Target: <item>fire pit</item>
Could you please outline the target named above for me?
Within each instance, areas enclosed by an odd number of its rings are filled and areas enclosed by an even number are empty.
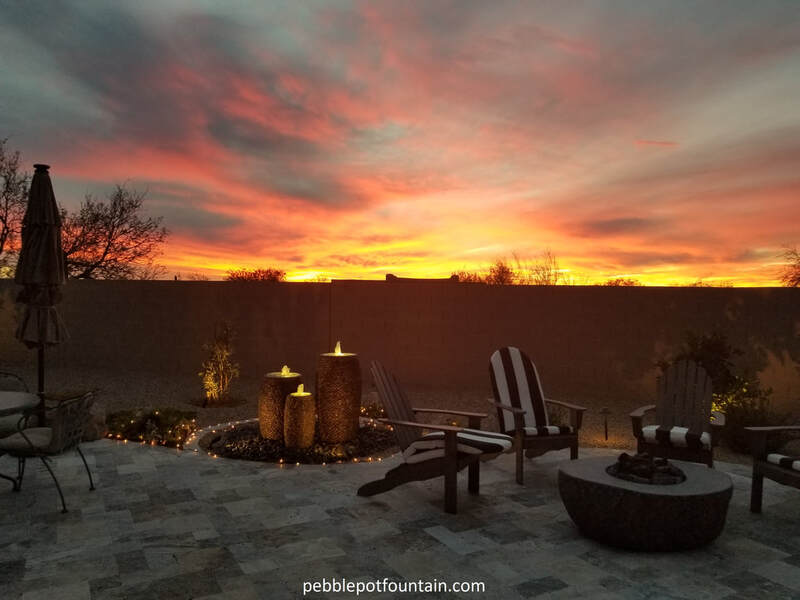
[[[684,482],[686,477],[682,470],[671,464],[664,458],[655,458],[646,453],[631,456],[623,452],[619,457],[617,462],[606,468],[607,473],[618,478],[639,483],[655,485],[668,485]]]
[[[602,543],[632,550],[655,551],[674,551],[690,549],[709,543],[719,536],[723,528],[732,491],[732,482],[728,475],[696,463],[655,460],[648,456],[624,456],[616,463],[609,465],[611,459],[604,457],[570,461],[559,468],[559,491],[567,512],[583,534]]]

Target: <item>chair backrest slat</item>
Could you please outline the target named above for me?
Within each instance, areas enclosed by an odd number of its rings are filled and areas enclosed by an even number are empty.
[[[659,425],[687,427],[691,431],[700,432],[709,430],[709,423],[712,395],[711,379],[700,365],[690,360],[681,360],[672,365],[657,379],[657,391],[656,418]]]
[[[90,416],[90,408],[93,397],[93,393],[89,392],[82,396],[63,401],[54,410],[53,416],[48,424],[52,429],[53,433],[50,445],[48,449],[48,453],[59,453],[74,447],[80,443]]]
[[[396,420],[416,422],[416,419],[406,397],[394,376],[386,370],[379,361],[372,361],[371,370],[380,399],[388,417]],[[408,427],[393,427],[401,450],[405,450],[409,445],[417,439],[421,433]]]
[[[495,402],[526,410],[523,420],[525,427],[545,426],[549,424],[543,392],[535,365],[527,355],[516,347],[504,347],[494,352],[490,359],[490,374]],[[498,418],[502,432],[515,430],[514,414],[498,408]]]

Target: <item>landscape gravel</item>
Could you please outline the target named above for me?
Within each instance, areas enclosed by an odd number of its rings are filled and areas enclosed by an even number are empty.
[[[259,378],[241,377],[232,384],[231,400],[222,405],[203,408],[199,378],[193,373],[165,375],[132,370],[124,372],[103,370],[99,368],[76,370],[52,365],[47,368],[46,389],[61,393],[95,390],[98,405],[107,413],[123,409],[171,407],[196,411],[198,428],[257,417],[258,395],[261,382]],[[632,434],[629,413],[640,406],[609,400],[604,403],[611,411],[608,417],[608,439],[605,438],[603,417],[600,413],[601,406],[596,406],[587,399],[571,398],[565,400],[587,406],[581,430],[581,446],[618,448],[625,451],[635,450],[635,441]],[[482,422],[483,429],[498,431],[496,411],[486,402],[491,394],[487,384],[487,390],[454,390],[405,387],[412,406],[454,409],[488,413],[488,418]],[[36,387],[35,361],[24,365],[0,365],[0,370],[12,371],[21,375],[33,391]],[[752,460],[749,456],[736,453],[724,447],[714,450],[718,460],[750,465]],[[418,419],[432,423],[456,423],[466,427],[466,419],[420,413]],[[365,389],[361,405],[378,402],[377,393],[371,385]]]

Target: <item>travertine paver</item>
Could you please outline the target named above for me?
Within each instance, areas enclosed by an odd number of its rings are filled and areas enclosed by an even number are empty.
[[[569,458],[567,451],[550,453],[526,465],[525,486],[514,484],[514,459],[509,454],[482,466],[481,495],[467,495],[465,473],[459,483],[459,515],[442,512],[442,479],[406,485],[367,500],[354,495],[360,484],[379,477],[398,460],[396,456],[381,463],[290,467],[215,459],[203,455],[102,440],[83,446],[98,485],[91,493],[79,459],[71,454],[54,459],[71,512],[60,514],[57,493],[42,465],[30,461],[22,492],[14,493],[0,481],[0,599],[42,599],[268,598],[302,598],[302,581],[346,578],[353,581],[437,579],[441,581],[484,581],[485,594],[404,594],[402,598],[730,598],[800,598],[800,492],[765,480],[763,515],[749,514],[749,468],[719,462],[716,467],[731,474],[735,487],[726,527],[719,539],[707,548],[679,554],[640,554],[615,550],[581,537],[562,507],[557,490],[557,467]],[[15,467],[13,459],[2,457],[0,469],[10,473]],[[615,454],[607,450],[581,449],[582,456]],[[345,594],[312,597],[353,597]]]

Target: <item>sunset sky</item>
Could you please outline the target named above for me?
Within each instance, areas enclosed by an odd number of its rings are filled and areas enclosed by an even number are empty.
[[[147,192],[146,208],[172,231],[160,260],[172,274],[203,273],[213,279],[236,267],[280,267],[291,278],[383,278],[385,274],[435,278],[462,269],[477,270],[513,253],[531,261],[548,248],[578,284],[622,276],[657,285],[703,282],[777,286],[782,246],[800,246],[800,2],[793,0],[517,2],[451,1],[390,1],[226,2],[178,1],[96,2],[3,2],[0,17],[0,137],[22,153],[25,164],[49,162],[58,202],[74,210],[87,192],[102,197],[119,182]]]

